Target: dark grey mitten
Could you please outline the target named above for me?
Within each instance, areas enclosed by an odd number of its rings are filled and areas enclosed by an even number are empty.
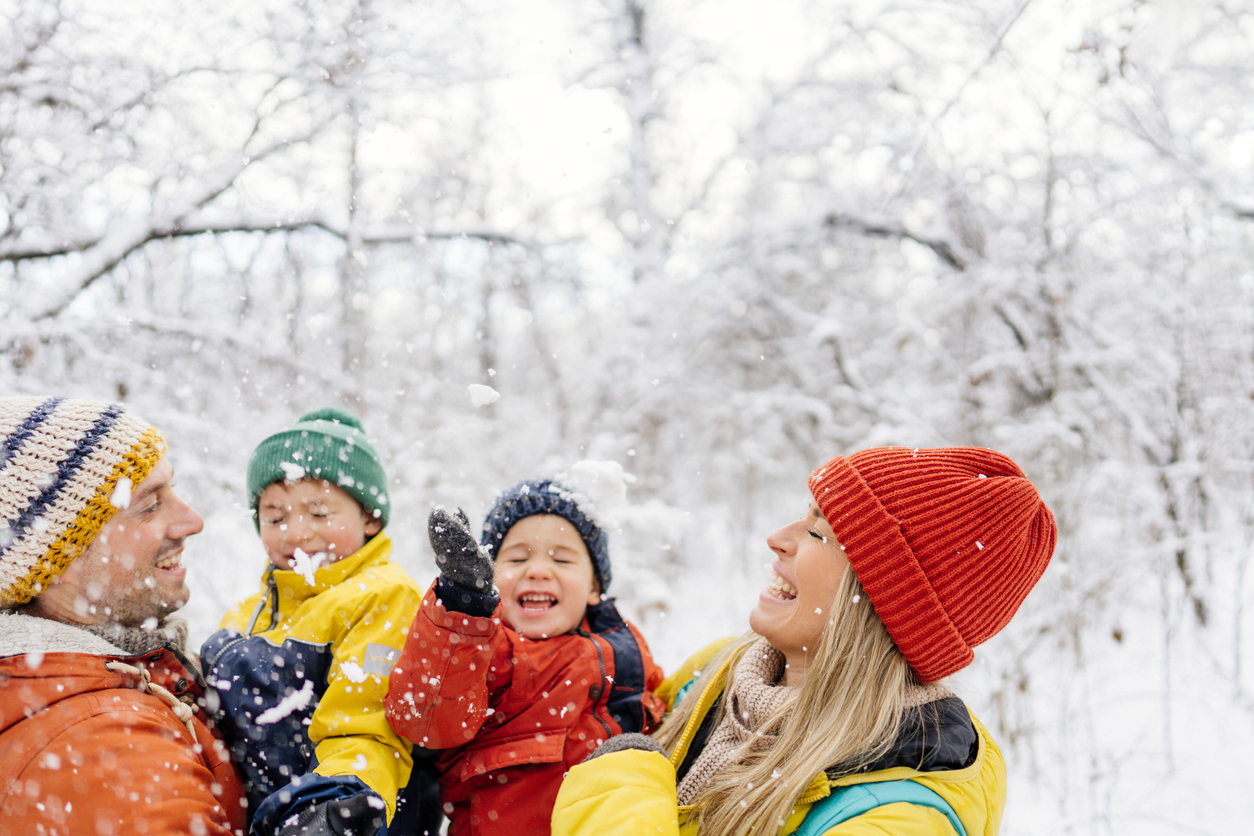
[[[494,566],[491,557],[483,550],[470,532],[468,518],[460,508],[454,516],[438,506],[429,516],[429,537],[439,571],[449,581],[465,589],[491,595],[494,575]]]
[[[312,805],[286,820],[275,832],[275,836],[375,836],[386,826],[386,809],[381,799],[373,793],[362,792],[347,798],[332,800]]]
[[[613,736],[599,745],[584,761],[585,763],[600,756],[614,752],[633,749],[656,752],[664,754],[664,749],[656,740],[644,734],[632,732]]]

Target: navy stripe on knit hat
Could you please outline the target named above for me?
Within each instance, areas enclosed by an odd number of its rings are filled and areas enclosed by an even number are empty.
[[[485,519],[481,541],[495,561],[507,532],[520,520],[533,515],[550,514],[561,516],[573,524],[587,547],[602,594],[606,594],[612,575],[608,552],[608,539],[604,531],[591,517],[592,507],[585,509],[580,506],[581,494],[553,479],[541,479],[521,482],[500,495]]]
[[[58,464],[55,479],[13,520],[5,521],[12,534],[12,540],[8,543],[0,543],[0,555],[4,555],[12,541],[18,540],[28,532],[34,520],[42,516],[49,506],[53,505],[60,494],[73,479],[84,462],[94,451],[99,440],[108,434],[123,409],[119,404],[112,404],[101,414],[66,457]],[[43,406],[49,407],[41,416],[44,420],[61,399],[54,399]],[[31,426],[26,433],[28,437],[41,420]]]
[[[2,457],[0,457],[0,469],[9,459],[34,433],[37,428],[46,421],[54,409],[64,399],[60,398],[53,398],[44,402],[31,412],[5,440]]]

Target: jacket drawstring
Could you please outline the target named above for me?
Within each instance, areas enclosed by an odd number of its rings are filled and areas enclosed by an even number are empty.
[[[192,708],[182,702],[164,687],[151,681],[151,676],[148,670],[118,661],[111,660],[104,663],[105,668],[112,672],[118,672],[138,677],[142,680],[144,690],[166,702],[173,712],[186,727],[195,741],[196,735],[193,723],[194,712]]]

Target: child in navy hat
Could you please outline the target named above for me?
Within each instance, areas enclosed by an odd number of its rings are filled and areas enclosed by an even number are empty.
[[[417,745],[441,751],[437,760],[443,809],[451,820],[449,836],[496,833],[545,833],[563,775],[613,734],[651,731],[660,721],[665,705],[652,693],[664,678],[637,629],[623,618],[606,594],[612,576],[605,533],[594,517],[589,498],[554,480],[525,481],[500,495],[485,520],[481,544],[476,543],[465,515],[438,508],[429,517],[429,535],[441,573],[424,599],[392,677],[386,704],[392,728]]]

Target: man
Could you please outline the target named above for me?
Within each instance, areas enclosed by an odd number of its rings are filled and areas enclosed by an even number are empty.
[[[174,493],[162,436],[122,406],[58,398],[0,397],[0,702],[0,831],[55,836],[142,834],[149,836],[242,836],[247,827],[243,786],[202,705],[206,687],[195,660],[186,650],[187,622],[173,615],[189,598],[182,556],[184,539],[202,530],[202,519]]]

